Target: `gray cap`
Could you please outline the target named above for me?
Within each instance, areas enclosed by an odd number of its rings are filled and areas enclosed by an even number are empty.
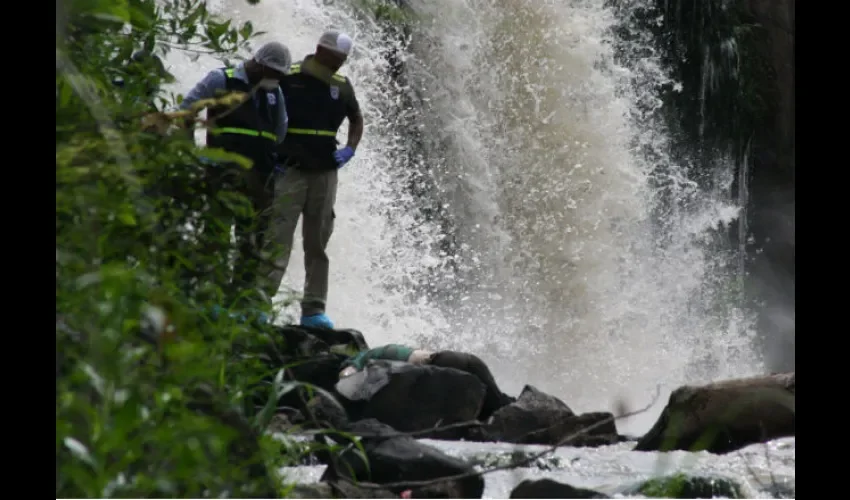
[[[291,57],[289,49],[279,42],[269,42],[260,47],[254,54],[253,58],[257,63],[285,74],[289,72],[291,64]]]
[[[348,56],[353,46],[353,41],[348,35],[337,30],[328,30],[323,33],[318,42],[318,46],[323,47],[344,56]]]

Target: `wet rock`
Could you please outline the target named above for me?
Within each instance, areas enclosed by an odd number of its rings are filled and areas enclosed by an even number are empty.
[[[330,330],[290,325],[273,328],[273,336],[259,356],[272,370],[286,369],[285,380],[302,382],[322,389],[331,395],[335,396],[334,386],[338,380],[339,368],[342,362],[352,353],[368,348],[362,333],[356,330]],[[314,397],[306,387],[299,387],[285,393],[278,401],[278,407],[300,412],[305,418],[305,424],[309,427],[322,427],[340,422],[339,418],[313,418],[313,407],[309,406]],[[325,415],[339,415],[338,411],[323,401],[322,405],[326,410]]]
[[[747,497],[737,483],[727,478],[703,476],[690,476],[683,474],[677,474],[671,476],[651,479],[626,489],[620,493],[627,495],[639,494],[651,498],[703,499],[720,498],[738,499]]]
[[[447,368],[454,368],[474,375],[485,384],[486,391],[482,407],[477,419],[485,422],[499,409],[516,401],[516,399],[503,393],[498,386],[495,379],[486,363],[474,354],[455,351],[439,351],[434,354],[429,364],[435,366]]]
[[[332,429],[346,429],[349,425],[348,413],[344,407],[339,401],[335,395],[328,393],[319,393],[308,401],[305,406],[307,413],[307,418],[311,421],[306,427]]]
[[[478,377],[458,369],[426,365],[418,365],[382,360],[372,360],[361,372],[342,379],[335,388],[348,400],[347,406],[352,419],[376,419],[402,432],[416,432],[457,423],[475,421],[481,410],[485,394],[485,387]],[[466,435],[463,429],[452,430],[416,435],[421,438],[428,437],[444,439],[456,439]]]
[[[512,491],[509,498],[526,498],[530,499],[535,498],[573,498],[577,499],[592,498],[608,498],[607,496],[595,491],[571,486],[571,485],[544,478],[537,480],[525,480],[519,483]]]
[[[337,483],[326,483],[304,484],[295,485],[288,493],[287,498],[300,498],[305,499],[328,498],[349,498],[356,499],[379,498],[397,498],[398,496],[387,490],[382,489],[364,488],[348,483],[342,482]]]
[[[708,451],[714,453],[728,453],[752,444],[795,435],[795,373],[788,373],[719,382],[703,386],[684,386],[677,389],[671,394],[669,401],[656,423],[639,441],[634,449],[638,451],[662,451],[675,450]]]
[[[588,413],[577,415],[561,400],[543,392],[527,384],[515,402],[499,409],[477,435],[472,433],[471,437],[482,440],[508,442],[520,444],[533,444],[554,445],[560,443],[566,446],[599,446],[620,442],[612,414],[604,412]]]
[[[350,446],[333,459],[320,480],[338,483],[347,479],[357,482],[368,482],[383,484],[416,481],[425,481],[463,474],[475,474],[473,466],[462,460],[447,455],[438,449],[427,445],[407,436],[400,436],[398,431],[374,419],[369,419],[353,423],[348,430],[348,434],[359,436],[365,457],[356,446]],[[410,488],[413,498],[481,498],[484,488],[484,480],[479,474],[459,479],[441,482],[427,486],[386,486],[396,495]],[[350,438],[342,434],[329,434],[321,439],[331,439],[339,444],[350,443]]]

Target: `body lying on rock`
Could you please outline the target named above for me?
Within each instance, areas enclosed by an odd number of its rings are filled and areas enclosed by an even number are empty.
[[[414,433],[420,438],[456,439],[573,446],[597,446],[621,441],[610,413],[589,413],[576,415],[563,401],[527,385],[518,399],[502,392],[487,365],[474,354],[448,350],[438,351],[401,344],[391,344],[370,348],[358,331],[318,330],[291,326],[280,328],[289,338],[288,349],[300,357],[291,378],[319,386],[334,397],[329,402],[327,395],[314,397],[301,407],[307,419],[326,427],[342,429],[350,422],[373,418],[401,432]]]

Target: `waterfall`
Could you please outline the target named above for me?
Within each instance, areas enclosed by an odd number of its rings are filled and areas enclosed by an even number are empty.
[[[678,384],[760,372],[761,361],[751,348],[751,317],[735,303],[717,307],[736,273],[727,268],[726,253],[717,249],[712,235],[739,215],[737,203],[720,189],[706,190],[688,177],[688,168],[669,155],[669,131],[660,118],[660,87],[673,84],[650,38],[630,26],[630,15],[647,6],[642,1],[620,2],[616,9],[590,0],[408,0],[413,16],[409,44],[389,36],[369,14],[371,2],[334,0],[264,0],[255,7],[238,0],[219,3],[219,12],[267,32],[263,39],[285,42],[297,60],[311,52],[324,28],[340,27],[354,37],[356,49],[341,71],[352,79],[366,119],[366,130],[356,157],[340,173],[336,226],[329,250],[332,270],[328,312],[339,327],[362,329],[371,345],[402,341],[475,352],[490,365],[504,390],[515,393],[527,382],[561,397],[577,411],[601,410],[621,402],[637,406],[645,403],[658,383],[669,391]],[[194,61],[176,57],[169,61],[182,93],[217,63],[205,57]],[[300,291],[304,271],[299,238],[284,286]],[[389,52],[404,60],[404,79],[400,84],[387,58]],[[625,424],[645,428],[653,414]],[[715,167],[731,182],[732,169],[722,164]]]

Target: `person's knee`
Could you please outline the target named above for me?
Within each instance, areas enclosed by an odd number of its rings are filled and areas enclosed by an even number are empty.
[[[327,259],[325,251],[328,240],[328,233],[329,229],[322,221],[311,218],[306,218],[303,222],[303,241],[305,254],[309,252],[313,257]]]

